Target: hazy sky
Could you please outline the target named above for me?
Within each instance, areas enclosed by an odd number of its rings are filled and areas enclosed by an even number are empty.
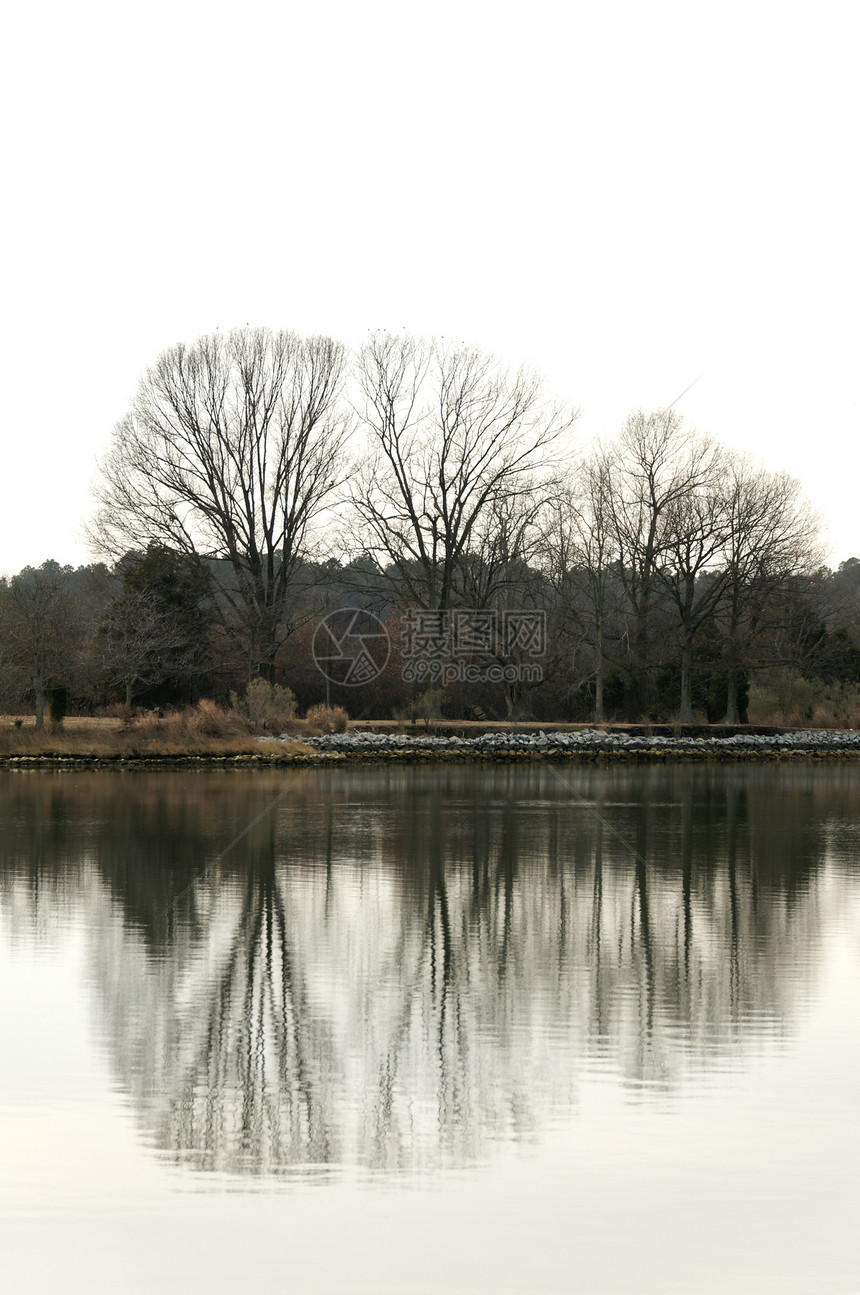
[[[857,517],[860,192],[857,176],[857,8],[848,4],[789,4],[434,3],[224,4],[183,0],[132,5],[48,3],[10,8],[5,19],[2,346],[4,401],[0,572],[53,557],[75,563],[90,559],[81,534],[97,462],[145,367],[175,341],[248,323],[327,333],[355,345],[374,327],[443,334],[541,368],[551,389],[581,406],[583,436],[616,430],[631,409],[664,407],[697,378],[678,406],[689,423],[799,476],[828,523],[832,564],[860,552]]]

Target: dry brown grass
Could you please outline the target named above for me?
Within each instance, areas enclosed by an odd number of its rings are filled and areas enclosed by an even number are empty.
[[[331,707],[324,704],[318,704],[307,710],[305,719],[309,732],[316,733],[342,733],[346,731],[349,724],[349,714],[342,706]]]
[[[103,721],[88,719],[69,719],[62,729],[37,732],[33,722],[16,726],[14,717],[0,721],[0,757],[29,756],[85,757],[94,759],[179,758],[186,756],[228,757],[235,755],[255,755],[273,759],[312,753],[311,748],[297,742],[281,749],[259,742],[249,719],[230,710],[224,710],[211,701],[202,701],[197,707],[164,715],[144,714],[125,724],[115,719]]]

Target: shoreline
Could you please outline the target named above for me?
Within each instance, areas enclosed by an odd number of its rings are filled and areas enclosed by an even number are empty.
[[[0,770],[245,769],[286,770],[314,767],[500,764],[607,765],[621,763],[633,764],[851,761],[860,758],[860,729],[790,729],[761,726],[634,724],[594,726],[557,724],[441,721],[424,727],[393,722],[356,721],[342,732],[309,731],[302,720],[279,734],[185,732],[168,725],[166,733],[84,721],[77,726],[37,736],[30,731],[20,740],[4,729],[5,744],[0,744]]]
[[[280,749],[230,753],[81,753],[0,755],[0,772],[159,769],[166,770],[221,769],[297,770],[302,768],[487,764],[541,764],[592,765],[633,764],[808,763],[860,761],[860,735],[853,735],[855,741],[783,741],[761,738],[755,743],[716,739],[690,740],[658,738],[636,740],[563,744],[551,739],[541,742],[496,739],[490,744],[428,745],[411,743],[354,743],[341,750],[328,746],[311,751],[290,751],[291,742],[272,739],[263,745]]]

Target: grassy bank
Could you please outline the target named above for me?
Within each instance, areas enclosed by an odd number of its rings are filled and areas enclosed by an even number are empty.
[[[311,749],[300,742],[291,743],[289,747],[260,744],[258,727],[245,717],[204,702],[192,710],[160,716],[146,715],[134,720],[80,718],[68,721],[61,727],[37,731],[32,720],[28,723],[12,717],[0,720],[0,764],[78,763],[179,762],[207,760],[217,763],[229,761],[253,762],[270,765],[313,754]]]

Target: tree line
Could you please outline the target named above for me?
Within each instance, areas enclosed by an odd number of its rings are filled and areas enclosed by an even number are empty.
[[[402,616],[412,608],[444,615],[459,609],[540,612],[548,626],[541,681],[448,685],[429,702],[452,716],[477,714],[569,719],[652,718],[745,720],[750,677],[770,668],[852,683],[860,682],[860,563],[852,558],[834,574],[822,566],[819,526],[796,481],[687,428],[675,409],[633,413],[615,436],[585,449],[574,438],[577,410],[549,398],[537,374],[508,368],[475,348],[400,334],[375,333],[353,358],[333,339],[246,328],[169,348],[146,373],[100,467],[90,540],[103,561],[74,571],[50,562],[0,582],[0,691],[5,710],[28,698],[41,722],[47,707],[175,703],[225,692],[256,676],[289,684],[306,705],[332,694],[312,662],[311,636],[321,616],[339,605],[367,607],[387,623],[394,650],[384,673],[359,693],[343,688],[337,700],[376,718],[416,706],[416,690],[403,679],[399,650]],[[496,639],[481,646],[481,659],[512,665],[517,648]]]

